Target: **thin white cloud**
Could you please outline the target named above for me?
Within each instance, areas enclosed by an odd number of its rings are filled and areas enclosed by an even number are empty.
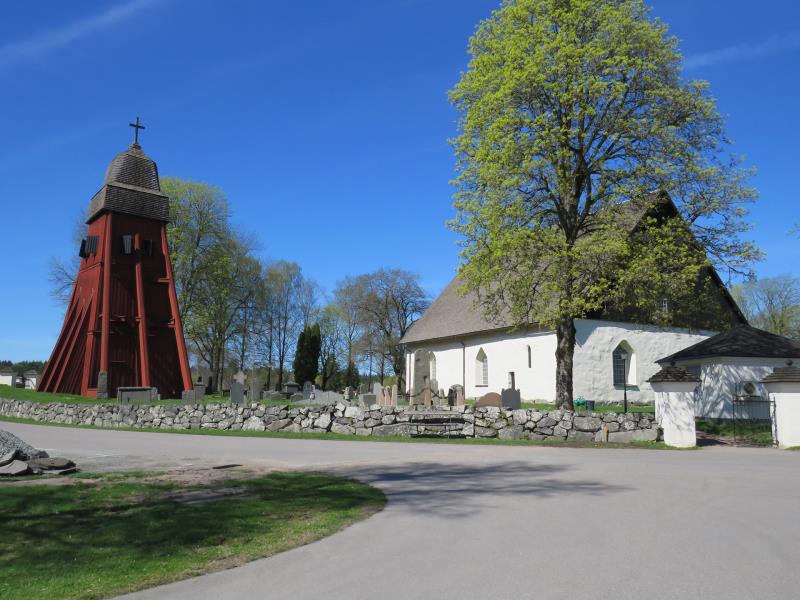
[[[27,39],[5,45],[0,47],[0,68],[6,68],[31,59],[35,59],[109,27],[115,26],[124,21],[137,15],[144,9],[161,0],[130,0],[112,7],[102,12],[71,23],[59,28],[43,31],[34,35]]]
[[[686,57],[683,66],[688,70],[717,65],[722,63],[754,59],[778,54],[787,51],[800,48],[800,31],[796,31],[774,35],[759,43],[744,43]]]

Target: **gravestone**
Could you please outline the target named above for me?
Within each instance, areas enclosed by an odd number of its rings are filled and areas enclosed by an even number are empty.
[[[489,392],[480,398],[476,403],[475,407],[502,407],[502,399],[499,393],[493,392]]]
[[[457,384],[453,386],[455,393],[455,406],[463,406],[465,403],[465,397],[464,390],[463,386]]]
[[[431,389],[429,385],[425,385],[425,386],[423,390],[423,404],[426,406],[431,406],[432,402]]]
[[[196,383],[193,387],[193,391],[195,396],[195,402],[201,402],[205,396],[205,392],[206,388],[204,384],[200,383]]]
[[[516,389],[505,389],[501,391],[501,405],[506,408],[517,409],[521,409],[521,397],[520,390]]]
[[[365,394],[367,393],[359,395],[359,402],[365,406],[365,407],[369,407],[373,405],[378,403],[377,395],[373,394]]]
[[[108,398],[108,373],[105,371],[100,371],[98,374],[98,379],[96,391],[96,399],[104,399]]]
[[[156,388],[131,386],[129,387],[117,387],[117,401],[121,404],[145,404],[157,399],[157,392]]]
[[[447,405],[453,407],[451,406],[455,406],[455,391],[452,387],[448,390],[447,397]]]
[[[246,378],[246,377],[245,373],[241,370],[240,370],[233,376],[233,380],[238,383],[244,386]]]
[[[413,378],[411,382],[410,389],[411,395],[417,395],[421,394],[430,377],[431,352],[423,349],[419,349],[414,352],[414,359]]]
[[[333,391],[322,391],[320,392],[315,392],[315,398],[313,401],[314,404],[325,405],[333,405],[346,399],[343,396]]]
[[[192,390],[184,390],[182,393],[182,402],[185,404],[196,404],[202,402],[205,394],[205,386],[201,383],[195,383]]]
[[[344,399],[348,401],[350,401],[351,400],[353,395],[353,391],[351,387],[347,386],[344,390]]]
[[[391,386],[390,395],[390,406],[397,406],[398,404],[398,386],[399,385],[395,384]]]
[[[252,401],[256,401],[260,400],[261,384],[259,379],[255,372],[256,371],[251,371],[251,374],[249,378],[249,383],[248,400]]]
[[[304,398],[303,394],[299,392],[296,392],[289,397],[289,401],[293,403],[303,402]]]
[[[303,401],[309,401],[314,399],[314,386],[311,382],[307,381],[303,384],[302,393],[303,397]]]
[[[293,381],[290,381],[286,383],[285,382],[283,392],[290,396],[296,393],[300,390],[300,385]]]
[[[232,382],[230,389],[230,403],[233,405],[240,405],[244,403],[244,385],[240,382],[236,380]]]

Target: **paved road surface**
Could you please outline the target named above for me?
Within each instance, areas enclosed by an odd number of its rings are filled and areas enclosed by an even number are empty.
[[[770,450],[714,448],[696,452],[316,441],[177,435],[77,429],[0,423],[33,445],[78,459],[84,468],[159,467],[236,463],[333,470],[379,486],[390,498],[386,510],[327,539],[241,567],[133,594],[130,598],[350,600],[527,598],[556,599],[599,598],[640,599],[795,599],[800,597],[800,454]]]

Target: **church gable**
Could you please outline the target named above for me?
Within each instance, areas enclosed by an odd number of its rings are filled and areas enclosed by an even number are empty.
[[[746,323],[746,319],[713,267],[709,266],[700,273],[696,287],[689,296],[691,300],[671,298],[667,293],[654,304],[645,309],[636,307],[636,303],[624,297],[609,303],[602,310],[586,316],[590,319],[637,323],[667,327],[703,330],[723,330],[739,324]],[[408,332],[401,342],[412,345],[433,340],[453,339],[493,331],[497,332],[511,329],[515,324],[508,313],[502,314],[497,321],[487,320],[478,304],[476,292],[463,293],[461,280],[456,276]],[[639,205],[620,213],[620,220],[624,221],[632,236],[639,232],[646,217],[667,218],[678,215],[678,210],[667,194],[659,194],[654,202],[644,209]],[[530,326],[540,330],[534,323]],[[631,290],[633,295],[640,290]]]

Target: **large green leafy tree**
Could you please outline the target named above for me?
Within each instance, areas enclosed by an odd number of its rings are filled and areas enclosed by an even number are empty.
[[[223,191],[207,184],[168,177],[161,180],[161,188],[170,198],[171,221],[168,230],[170,254],[184,329],[191,351],[209,367],[213,376],[214,388],[221,383],[228,353],[236,335],[248,326],[247,309],[251,304],[256,291],[253,284],[260,278],[260,267],[251,254],[250,242],[230,227],[228,201]]]
[[[749,173],[729,151],[722,120],[704,82],[683,80],[677,41],[640,0],[507,0],[478,29],[470,41],[471,62],[450,96],[461,116],[459,136],[453,141],[459,162],[453,228],[462,236],[464,251],[460,274],[466,290],[477,291],[481,308],[490,319],[512,320],[516,324],[537,323],[554,328],[557,335],[556,395],[558,404],[572,406],[572,363],[576,337],[575,320],[601,311],[625,298],[632,299],[638,312],[657,311],[662,296],[686,297],[712,263],[732,273],[745,273],[759,252],[739,236],[747,229],[742,205],[757,195],[747,184]],[[679,214],[647,209],[664,201],[664,194],[650,194],[655,189],[670,194]]]

